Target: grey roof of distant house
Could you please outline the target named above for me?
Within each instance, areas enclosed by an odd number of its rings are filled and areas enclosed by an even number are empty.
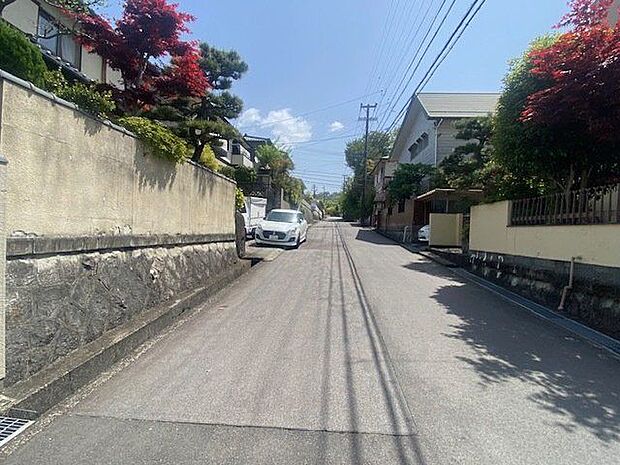
[[[432,118],[451,118],[474,117],[485,116],[495,112],[500,93],[419,93],[417,97],[427,113]]]

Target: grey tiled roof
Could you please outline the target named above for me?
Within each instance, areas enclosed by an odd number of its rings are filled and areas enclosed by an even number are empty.
[[[472,117],[485,116],[495,112],[500,93],[421,93],[416,95],[430,118],[447,118]]]

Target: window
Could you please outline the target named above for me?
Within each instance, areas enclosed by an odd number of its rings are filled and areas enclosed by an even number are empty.
[[[412,160],[429,146],[429,137],[427,133],[423,133],[421,137],[417,139],[417,141],[409,148],[410,156],[410,160]]]
[[[404,213],[405,211],[405,201],[404,199],[400,199],[398,205],[398,213]]]
[[[231,153],[234,155],[241,155],[241,146],[238,140],[233,140],[231,149]]]
[[[61,31],[51,16],[40,9],[38,20],[38,43],[44,48],[50,51],[55,55],[70,63],[70,64],[79,69],[81,58],[81,47],[70,33]]]

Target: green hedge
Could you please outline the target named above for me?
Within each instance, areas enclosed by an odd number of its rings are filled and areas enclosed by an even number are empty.
[[[144,142],[154,155],[171,160],[178,163],[185,161],[188,157],[190,150],[185,141],[178,137],[167,128],[159,123],[142,117],[123,117],[116,122],[126,128],[135,134],[140,140]]]
[[[47,69],[40,50],[24,34],[10,26],[4,21],[0,19],[0,69],[24,80],[29,81],[38,86],[42,86],[44,75]]]

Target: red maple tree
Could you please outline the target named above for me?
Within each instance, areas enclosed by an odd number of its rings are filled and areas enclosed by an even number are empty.
[[[526,106],[522,114],[522,120],[549,126],[581,128],[588,139],[604,143],[620,143],[620,23],[610,24],[607,19],[613,0],[573,0],[570,13],[561,21],[560,26],[571,26],[571,30],[560,35],[555,43],[550,47],[533,52],[530,56],[533,65],[532,74],[549,84],[543,89],[529,96]]]
[[[194,17],[178,10],[178,5],[170,3],[166,0],[126,0],[122,15],[113,25],[101,16],[86,14],[75,14],[80,23],[79,39],[85,46],[105,59],[112,68],[120,71],[124,88],[121,92],[124,106],[133,108],[155,104],[159,99],[173,96],[186,97],[201,97],[211,88],[206,77],[199,67],[199,54],[196,43],[182,40],[183,34],[188,33],[187,23],[193,21]]]

